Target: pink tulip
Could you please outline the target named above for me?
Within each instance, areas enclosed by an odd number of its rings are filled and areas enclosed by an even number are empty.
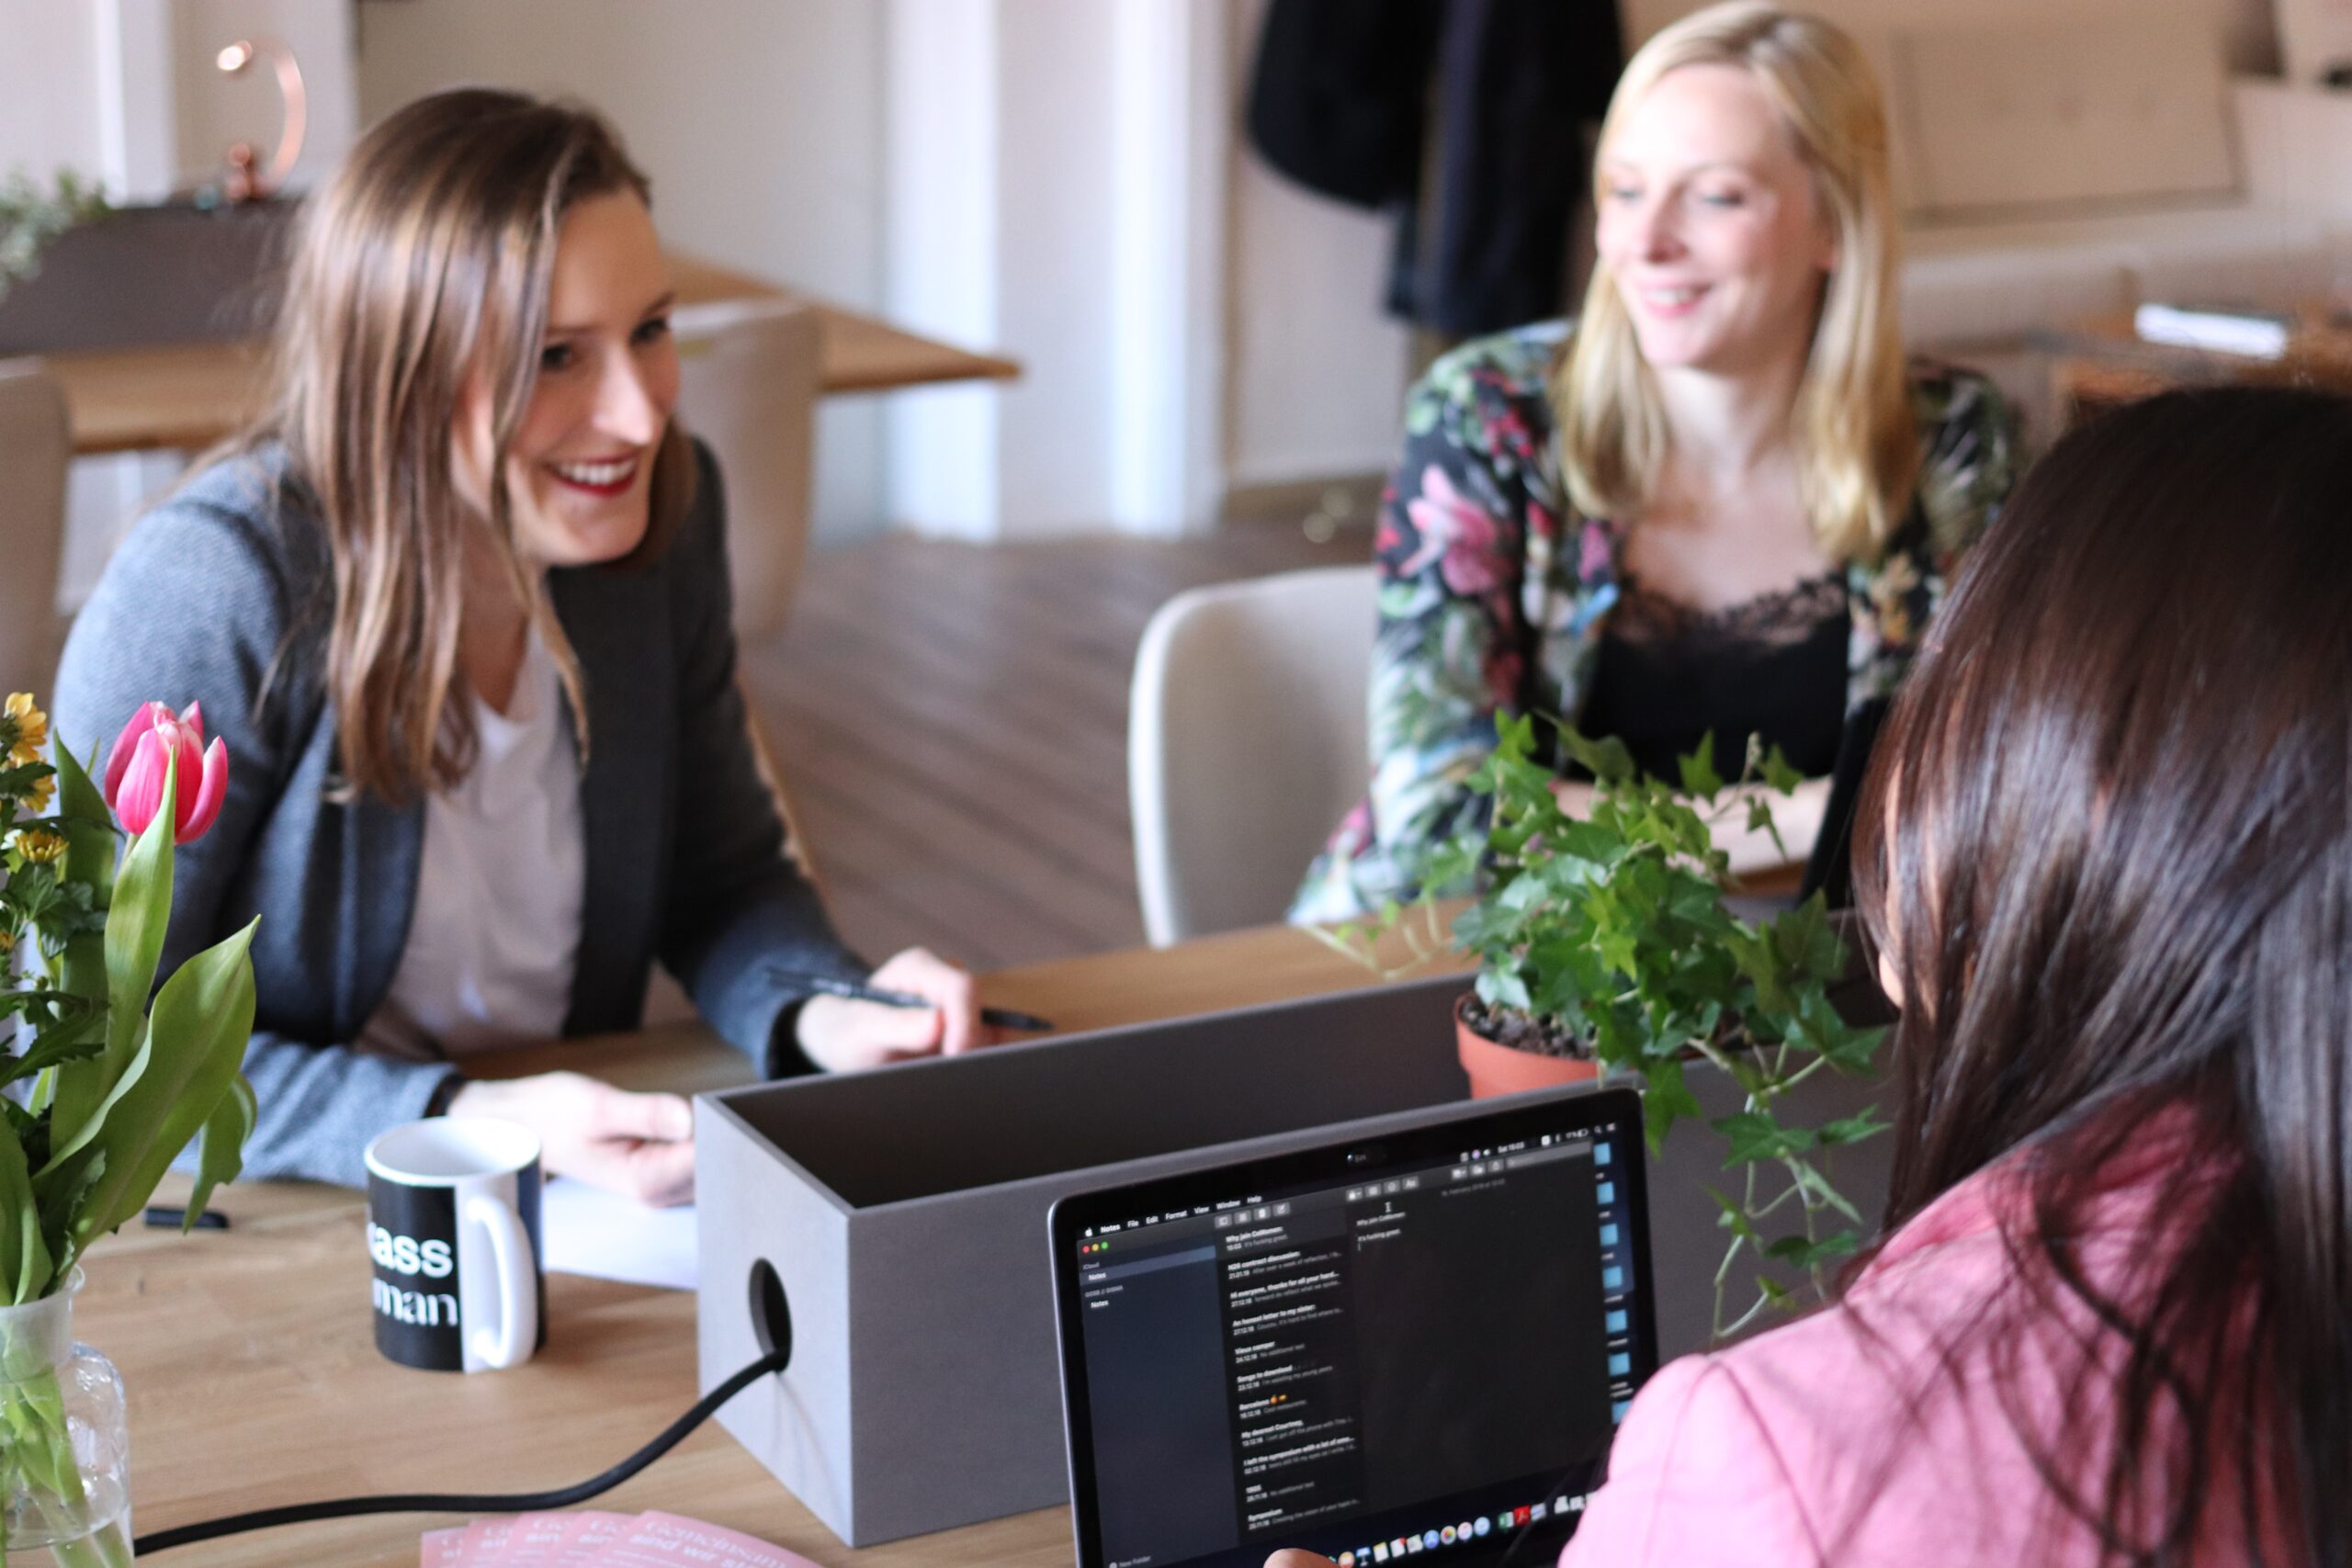
[[[147,828],[160,808],[166,773],[173,760],[177,758],[174,837],[176,844],[189,843],[210,829],[221,807],[227,788],[228,761],[224,742],[217,737],[205,749],[200,703],[192,702],[184,716],[159,701],[141,705],[126,725],[108,755],[103,786],[105,799],[125,829],[135,835]]]

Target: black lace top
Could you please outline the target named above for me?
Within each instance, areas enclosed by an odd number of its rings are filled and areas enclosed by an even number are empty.
[[[1720,611],[1699,612],[1629,583],[1606,625],[1589,697],[1578,725],[1587,735],[1618,737],[1645,771],[1668,780],[1679,778],[1678,760],[1712,730],[1715,768],[1726,781],[1738,776],[1751,733],[1781,749],[1791,765],[1811,777],[1828,774],[1836,763],[1845,714],[1850,625],[1846,586],[1838,575],[1825,575]]]

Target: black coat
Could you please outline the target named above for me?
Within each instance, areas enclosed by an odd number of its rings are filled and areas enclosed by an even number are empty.
[[[1563,312],[1568,231],[1584,175],[1580,126],[1603,113],[1623,62],[1615,0],[1272,0],[1266,15],[1246,112],[1250,139],[1273,167],[1309,188],[1355,205],[1394,210],[1399,221],[1388,305],[1395,313],[1453,334],[1483,333]],[[1424,148],[1433,141],[1434,181],[1424,186]]]

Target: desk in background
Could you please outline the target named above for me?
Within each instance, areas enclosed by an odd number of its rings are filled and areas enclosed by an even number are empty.
[[[202,449],[241,426],[255,411],[259,397],[260,347],[252,342],[214,342],[47,354],[42,358],[65,390],[76,457],[155,449]],[[961,380],[1000,380],[1018,378],[1021,367],[1012,360],[970,352],[899,329],[878,318],[808,299],[823,322],[821,388],[827,394],[874,391]],[[791,291],[673,252],[670,258],[680,303],[694,304],[736,299],[799,298]]]
[[[527,1491],[571,1483],[605,1469],[650,1438],[696,1398],[695,1301],[687,1294],[563,1275],[548,1276],[549,1344],[521,1370],[469,1376],[421,1372],[388,1363],[374,1349],[360,1193],[288,1183],[230,1187],[214,1201],[234,1222],[228,1233],[127,1231],[94,1249],[74,1333],[115,1359],[130,1391],[134,1527],[145,1532],[254,1508],[375,1491]],[[1370,976],[1305,933],[1273,927],[1172,947],[1060,961],[993,975],[982,986],[989,1002],[1042,1013],[1072,1032],[1361,987]],[[1057,1568],[1072,1559],[1067,1510],[1057,1507],[852,1552],[715,1423],[594,1506],[682,1512],[775,1541],[825,1564],[880,1568]],[[629,1087],[708,1090],[750,1081],[749,1064],[695,1025],[508,1055],[498,1066],[517,1074],[565,1065]],[[448,1516],[392,1515],[299,1526],[185,1548],[154,1561],[193,1568],[243,1564],[413,1565],[421,1532],[450,1523]],[[159,1201],[178,1201],[186,1184],[174,1178]]]

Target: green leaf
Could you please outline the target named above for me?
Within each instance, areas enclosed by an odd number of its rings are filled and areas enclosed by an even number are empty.
[[[1804,781],[1804,775],[1788,762],[1780,747],[1775,744],[1767,750],[1762,760],[1761,770],[1762,778],[1770,788],[1781,795],[1791,795]]]
[[[130,1090],[107,1113],[96,1145],[106,1155],[106,1168],[74,1226],[77,1246],[115,1228],[141,1208],[175,1156],[209,1122],[236,1078],[252,1027],[255,995],[248,951],[257,921],[190,959],[162,987],[153,1007],[145,1051],[150,1062]]]
[[[183,1235],[191,1232],[216,1187],[233,1181],[242,1170],[242,1148],[254,1127],[258,1107],[251,1085],[240,1072],[232,1080],[229,1093],[223,1096],[203,1129],[198,1172],[193,1191],[184,1212]]]
[[[1774,920],[1770,928],[1774,953],[1788,971],[1826,982],[1837,980],[1845,971],[1846,951],[1828,918],[1825,897],[1817,892],[1803,905]]]
[[[103,917],[110,900],[116,856],[116,830],[101,794],[62,739],[55,748],[58,787],[57,806],[68,848],[61,862],[62,891],[72,895],[87,918],[63,942],[57,972],[62,987],[104,1010],[107,996]],[[107,1087],[96,1082],[96,1072],[60,1073],[41,1083],[52,1108],[52,1134],[68,1138],[84,1126],[107,1097]]]
[[[80,1252],[74,1234],[75,1218],[84,1211],[85,1196],[104,1172],[103,1152],[90,1147],[60,1167],[39,1171],[32,1181],[39,1204],[41,1231],[51,1254],[53,1270],[62,1273],[70,1269]]]
[[[110,1015],[106,1059],[110,1071],[105,1081],[108,1088],[131,1054],[136,1023],[145,1013],[168,927],[174,886],[173,820],[175,809],[176,759],[167,762],[161,804],[153,819],[135,839],[118,870],[106,932],[107,994]]]
[[[6,1085],[59,1065],[93,1056],[104,1043],[96,1027],[105,1016],[101,1009],[84,1003],[75,1007],[65,1020],[38,1033],[22,1055],[0,1057],[0,1085]]]
[[[1853,1117],[1833,1121],[1823,1125],[1818,1132],[1818,1142],[1825,1147],[1856,1144],[1891,1128],[1889,1124],[1878,1120],[1877,1106],[1868,1107]]]
[[[0,1292],[6,1292],[8,1304],[20,1304],[36,1299],[51,1280],[51,1259],[40,1233],[38,1210],[25,1152],[14,1128],[0,1124]]]
[[[1576,763],[1592,774],[1597,783],[1604,786],[1627,784],[1635,778],[1638,771],[1626,746],[1615,737],[1591,739],[1571,727],[1561,726],[1559,731],[1564,750]]]
[[[1823,1263],[1851,1255],[1860,1248],[1860,1237],[1858,1231],[1849,1228],[1817,1239],[1809,1238],[1802,1235],[1792,1235],[1776,1240],[1764,1249],[1767,1255],[1798,1268],[1810,1269]]]
[[[1784,979],[1769,936],[1737,923],[1724,941],[1740,973],[1755,987],[1758,1006],[1776,1014],[1793,1009],[1794,998]]]
[[[1722,1211],[1717,1223],[1719,1227],[1730,1230],[1734,1235],[1753,1244],[1760,1245],[1761,1239],[1742,1206],[1712,1186],[1705,1189]]]
[[[1825,1175],[1809,1162],[1800,1159],[1792,1159],[1787,1166],[1796,1186],[1810,1194],[1821,1203],[1836,1210],[1859,1224],[1862,1218],[1850,1201],[1836,1190]]]
[[[1665,1138],[1676,1121],[1702,1116],[1704,1111],[1684,1082],[1681,1063],[1669,1055],[1644,1064],[1647,1082],[1643,1092],[1645,1124],[1647,1145],[1654,1156],[1662,1150]]]
[[[168,762],[161,804],[154,818],[133,841],[116,874],[104,940],[104,976],[107,1014],[106,1044],[90,1069],[60,1077],[54,1118],[55,1134],[62,1151],[76,1150],[99,1133],[99,1121],[118,1100],[141,1055],[141,1028],[168,925],[173,890],[173,821],[175,808],[176,759]],[[69,952],[68,988],[79,989],[88,977],[74,975]]]
[[[1713,763],[1713,738],[1711,730],[1702,735],[1697,750],[1678,759],[1681,787],[1685,794],[1712,798],[1724,789],[1724,782]]]
[[[1768,1111],[1747,1111],[1711,1122],[1711,1126],[1728,1140],[1730,1145],[1724,1163],[1727,1167],[1761,1160],[1776,1160],[1800,1154],[1814,1146],[1816,1135],[1809,1129],[1781,1127]]]
[[[1838,1027],[1815,1047],[1840,1071],[1849,1074],[1866,1074],[1871,1070],[1878,1052],[1889,1032],[1885,1025],[1855,1030],[1840,1022]]]

